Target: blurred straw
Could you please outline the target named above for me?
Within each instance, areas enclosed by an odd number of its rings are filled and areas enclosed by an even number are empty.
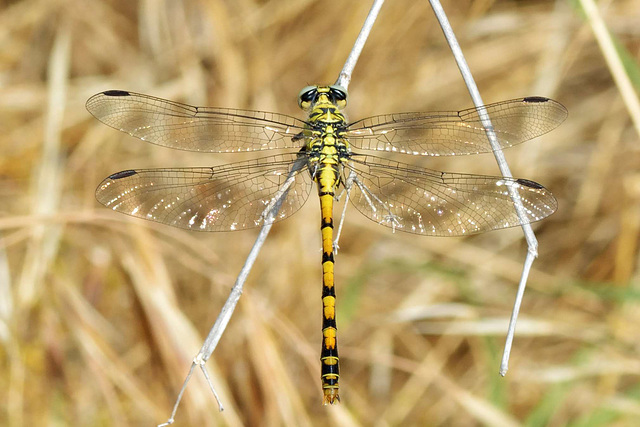
[[[637,134],[640,138],[640,101],[636,92],[627,73],[610,34],[598,8],[593,0],[578,0],[586,14],[588,22],[591,27],[594,34],[620,93],[633,123]]]
[[[13,304],[13,296],[11,290],[11,285],[12,283],[5,245],[0,245],[0,342],[7,344],[9,337],[9,324],[14,309]],[[3,233],[0,232],[1,237]]]
[[[51,53],[48,71],[48,97],[46,123],[43,148],[39,168],[34,170],[33,211],[36,215],[53,215],[58,209],[62,190],[63,160],[60,151],[60,143],[63,117],[67,98],[67,88],[70,58],[71,33],[69,25],[59,25]],[[55,257],[61,232],[60,227],[38,224],[33,229],[29,247],[18,284],[18,299],[20,305],[30,306],[39,291],[43,277],[50,262]]]

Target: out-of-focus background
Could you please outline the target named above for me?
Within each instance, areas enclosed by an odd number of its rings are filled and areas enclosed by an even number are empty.
[[[559,198],[558,213],[534,226],[540,245],[523,304],[507,377],[498,376],[501,352],[526,248],[520,228],[465,238],[431,238],[394,233],[349,209],[336,263],[342,404],[322,407],[319,375],[321,266],[318,201],[313,196],[298,214],[275,225],[250,275],[234,318],[207,366],[226,409],[222,414],[198,371],[178,412],[177,425],[381,425],[418,425],[565,426],[636,425],[640,419],[640,366],[638,236],[640,229],[640,159],[638,99],[640,43],[640,2],[632,0],[600,1],[597,19],[588,16],[580,1],[443,1],[486,103],[536,94],[557,99],[569,109],[569,119],[554,132],[505,152],[514,175],[541,182]],[[0,402],[0,425],[152,425],[166,420],[191,362],[223,304],[258,232],[191,233],[114,213],[95,202],[94,188],[108,174],[128,168],[213,165],[244,159],[244,155],[210,155],[179,152],[144,143],[99,123],[83,108],[88,96],[107,89],[125,89],[198,105],[249,108],[302,116],[295,99],[300,89],[309,84],[334,82],[368,11],[369,2],[322,1],[114,0],[26,0],[0,2]],[[427,1],[399,0],[385,4],[352,78],[348,111],[351,120],[381,113],[469,108],[472,103]],[[441,170],[498,175],[492,154],[468,157],[407,160]],[[605,33],[593,31],[605,22]]]

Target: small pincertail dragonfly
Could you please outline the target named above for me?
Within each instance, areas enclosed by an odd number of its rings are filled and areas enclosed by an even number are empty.
[[[441,172],[357,152],[353,149],[431,156],[468,155],[492,151],[481,118],[488,113],[500,147],[508,148],[544,134],[565,121],[568,111],[558,102],[542,97],[527,97],[454,112],[429,112],[386,114],[348,122],[342,112],[347,103],[347,91],[339,85],[306,87],[299,93],[298,104],[308,115],[306,120],[275,113],[237,109],[196,107],[127,91],[112,90],[96,94],[87,101],[87,110],[105,124],[148,142],[180,150],[216,153],[281,150],[278,154],[221,166],[184,168],[124,170],[107,177],[96,189],[97,201],[116,211],[184,229],[202,231],[230,231],[259,227],[265,222],[265,213],[278,197],[282,200],[275,221],[289,217],[305,203],[315,181],[320,201],[321,215],[323,286],[322,296],[323,308],[321,376],[325,405],[339,401],[338,383],[339,373],[335,312],[333,225],[333,204],[339,189],[347,192],[348,199],[365,217],[395,230],[429,236],[464,236],[541,220],[556,211],[557,202],[551,193],[537,182],[521,179]],[[522,204],[520,219],[511,197],[515,194]],[[279,191],[286,181],[290,184],[285,192]]]

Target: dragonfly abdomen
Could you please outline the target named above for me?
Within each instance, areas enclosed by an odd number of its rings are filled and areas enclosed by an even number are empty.
[[[338,174],[336,165],[331,163],[321,163],[315,177],[318,187],[321,211],[322,257],[323,279],[323,287],[322,296],[323,310],[321,364],[321,377],[324,396],[323,404],[332,404],[339,401],[338,385],[339,373],[339,361],[337,345],[337,331],[335,313],[335,303],[336,297],[334,283],[333,221],[333,203],[335,195],[335,188],[338,181]]]

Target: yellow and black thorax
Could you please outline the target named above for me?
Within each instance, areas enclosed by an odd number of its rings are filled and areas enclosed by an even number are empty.
[[[309,114],[306,123],[306,128],[301,136],[306,142],[301,151],[308,155],[308,165],[314,181],[318,182],[321,173],[326,174],[333,170],[334,179],[333,188],[337,187],[340,183],[339,164],[349,159],[351,152],[348,142],[345,137],[347,126],[347,121],[341,110],[347,105],[347,91],[338,85],[331,86],[308,86],[301,91],[299,97],[299,106]]]

